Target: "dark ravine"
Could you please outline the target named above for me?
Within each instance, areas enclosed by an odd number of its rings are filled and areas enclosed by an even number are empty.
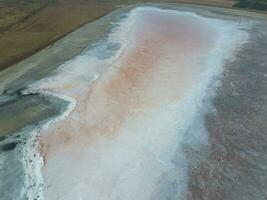
[[[213,199],[220,200],[267,200],[267,194],[266,188],[267,182],[267,121],[267,54],[266,50],[267,46],[267,23],[263,21],[250,29],[250,39],[237,54],[236,59],[226,64],[220,86],[214,99],[214,106],[211,112],[206,115],[206,127],[209,134],[209,151],[197,152],[187,148],[186,150],[188,154],[192,159],[189,172],[190,177],[187,200],[209,200]],[[195,160],[199,160],[201,164],[197,165],[193,164]]]

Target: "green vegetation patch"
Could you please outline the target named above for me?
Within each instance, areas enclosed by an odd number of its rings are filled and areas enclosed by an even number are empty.
[[[233,6],[233,7],[246,9],[257,10],[262,11],[267,10],[267,0],[242,0],[240,1]]]
[[[258,10],[263,10],[261,11],[267,10],[267,4],[260,3],[256,3],[252,5],[249,9]]]
[[[249,1],[241,1],[237,3],[232,7],[243,8],[247,8],[251,6],[253,4]]]

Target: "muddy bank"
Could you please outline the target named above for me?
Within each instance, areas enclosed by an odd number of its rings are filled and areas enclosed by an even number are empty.
[[[58,98],[46,95],[35,94],[21,95],[21,94],[15,97],[5,95],[7,101],[3,102],[3,97],[0,106],[0,159],[0,194],[1,200],[21,199],[27,199],[25,194],[27,189],[25,183],[29,175],[26,169],[25,161],[32,162],[33,158],[29,157],[25,155],[26,145],[34,145],[34,143],[29,143],[29,138],[33,138],[35,141],[36,133],[41,127],[49,121],[62,114],[65,110],[69,103]],[[33,157],[37,157],[36,156],[32,150]]]
[[[191,160],[189,173],[191,177],[189,184],[187,200],[203,200],[214,199],[221,200],[225,199],[230,200],[253,200],[251,199],[263,200],[267,199],[266,184],[267,186],[267,149],[267,126],[266,122],[267,116],[267,55],[266,51],[267,45],[267,24],[262,21],[252,27],[250,31],[250,38],[248,43],[243,46],[242,50],[238,52],[235,61],[226,63],[221,85],[213,102],[214,105],[211,112],[207,114],[205,122],[209,137],[210,146],[208,151],[195,151],[185,146],[185,150],[192,159]],[[201,162],[200,166],[195,164],[196,161]]]
[[[54,98],[38,94],[30,94],[26,95],[19,95],[15,97],[11,96],[10,98],[15,98],[12,100],[10,100],[4,103],[0,104],[0,136],[10,135],[10,134],[14,133],[19,130],[30,125],[38,124],[41,121],[50,117],[54,117],[64,110],[64,102],[59,99],[58,98],[57,103]]]

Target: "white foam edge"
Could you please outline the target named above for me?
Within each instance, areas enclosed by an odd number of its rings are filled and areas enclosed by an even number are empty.
[[[61,99],[69,102],[66,110],[60,115],[48,121],[43,125],[39,128],[31,130],[28,134],[30,136],[25,139],[26,144],[22,148],[24,164],[26,176],[25,187],[26,185],[26,195],[29,200],[43,200],[42,191],[42,187],[44,186],[44,182],[42,176],[41,170],[44,163],[43,159],[43,155],[40,154],[37,149],[38,148],[38,144],[37,140],[39,135],[40,130],[44,130],[49,128],[53,124],[57,122],[62,120],[68,116],[76,106],[76,100],[68,96],[60,95],[48,92],[49,91],[37,91],[45,95],[50,95]],[[24,90],[23,94],[33,93],[38,92],[35,90]]]

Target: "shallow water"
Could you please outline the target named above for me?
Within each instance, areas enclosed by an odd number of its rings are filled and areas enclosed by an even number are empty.
[[[132,10],[113,30],[105,43],[120,45],[119,49],[115,48],[111,56],[101,57],[97,54],[88,52],[68,62],[61,68],[56,76],[44,80],[32,86],[33,89],[44,90],[73,98],[77,105],[68,116],[40,133],[40,150],[44,160],[42,171],[44,183],[43,194],[44,199],[94,199],[151,199],[182,198],[187,185],[186,165],[184,161],[183,153],[179,150],[186,130],[197,120],[202,117],[202,100],[207,97],[208,86],[213,85],[213,79],[220,74],[223,60],[230,57],[231,53],[246,40],[246,34],[240,31],[238,23],[202,17],[193,13],[158,9],[149,7],[143,7]],[[207,142],[207,134],[205,128],[198,131],[199,143]],[[175,189],[171,192],[172,185],[176,185]],[[104,44],[99,42],[98,48]],[[204,120],[199,120],[200,125]]]

